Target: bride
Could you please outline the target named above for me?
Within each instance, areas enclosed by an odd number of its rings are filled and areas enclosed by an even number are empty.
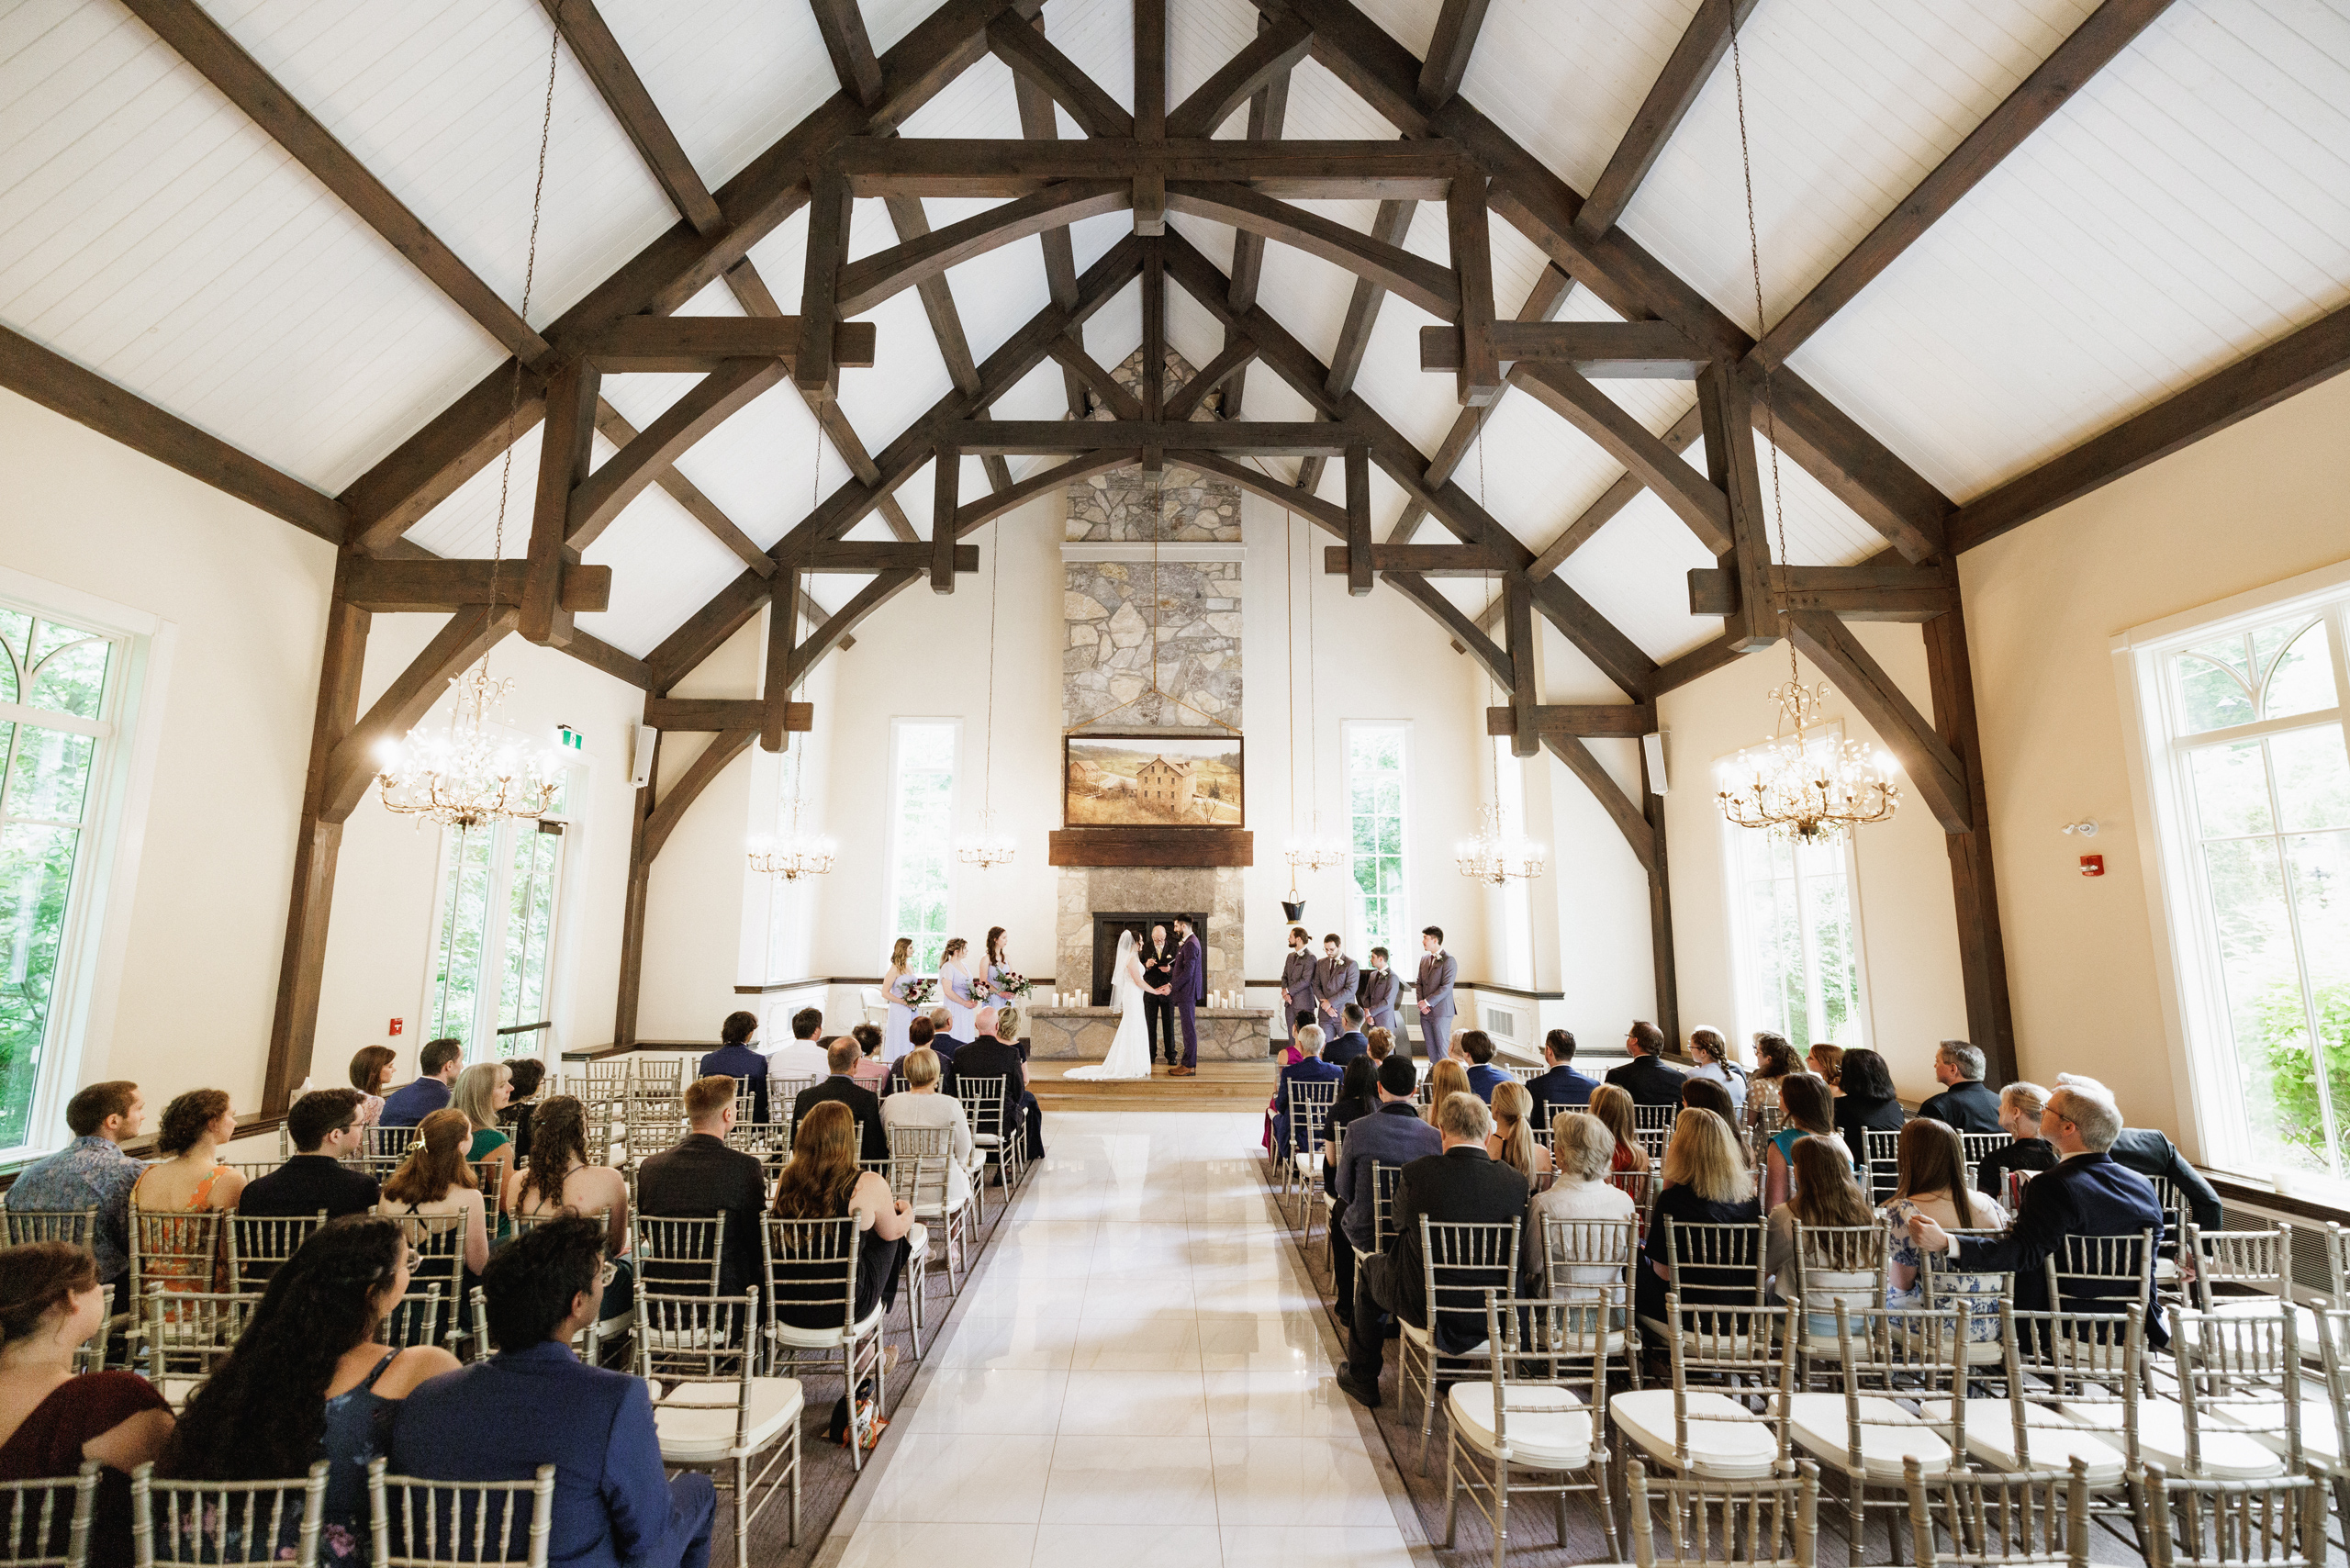
[[[1121,933],[1113,964],[1112,1004],[1121,1012],[1117,1030],[1104,1062],[1069,1070],[1064,1078],[1102,1080],[1148,1079],[1153,1071],[1142,1002],[1146,989],[1136,955],[1135,935],[1129,931]]]

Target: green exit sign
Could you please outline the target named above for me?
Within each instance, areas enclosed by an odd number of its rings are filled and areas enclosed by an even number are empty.
[[[566,724],[558,727],[558,743],[563,748],[577,751],[584,751],[585,745],[584,734]]]

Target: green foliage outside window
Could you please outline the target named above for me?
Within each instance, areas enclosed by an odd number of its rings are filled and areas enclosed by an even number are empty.
[[[2263,991],[2249,1007],[2251,1039],[2240,1039],[2258,1066],[2248,1085],[2248,1114],[2255,1127],[2271,1127],[2275,1141],[2290,1153],[2291,1163],[2320,1170],[2327,1169],[2326,1128],[2300,991],[2297,983],[2278,980]],[[2350,981],[2320,987],[2313,992],[2330,1092],[2338,1112],[2350,1104]],[[2350,1147],[2337,1150],[2337,1158],[2350,1165]]]

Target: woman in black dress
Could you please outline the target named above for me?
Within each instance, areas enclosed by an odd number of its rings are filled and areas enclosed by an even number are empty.
[[[1840,1078],[1842,1092],[1834,1104],[1834,1125],[1852,1152],[1856,1170],[1867,1172],[1866,1132],[1872,1130],[1897,1132],[1908,1119],[1896,1096],[1887,1064],[1879,1053],[1865,1048],[1844,1052]]]
[[[1635,1304],[1640,1318],[1663,1322],[1670,1288],[1665,1220],[1701,1225],[1754,1225],[1761,1214],[1751,1174],[1729,1125],[1714,1111],[1694,1108],[1679,1113],[1662,1165],[1663,1185],[1652,1207],[1641,1264],[1636,1268]],[[1699,1287],[1684,1291],[1682,1306],[1756,1305],[1751,1283],[1742,1294],[1733,1290]],[[1759,1232],[1754,1246],[1763,1245]]]

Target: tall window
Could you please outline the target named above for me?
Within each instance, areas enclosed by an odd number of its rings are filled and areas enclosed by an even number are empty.
[[[945,720],[901,720],[894,722],[890,877],[890,936],[912,938],[912,964],[918,971],[936,969],[947,934],[958,724]]]
[[[1858,925],[1853,896],[1852,850],[1848,834],[1828,844],[1794,845],[1768,833],[1725,823],[1725,860],[1730,880],[1740,1005],[1748,1028],[1779,1032],[1801,1052],[1822,1041],[1851,1048],[1867,1046]],[[1841,745],[1841,731],[1821,731],[1816,743],[1823,754]],[[1738,773],[1740,756],[1725,760],[1724,774]]]
[[[117,734],[122,639],[44,618],[33,611],[0,605],[0,1148],[17,1148],[31,1140],[43,1065],[59,1048],[60,1020],[54,1003],[60,978],[73,968],[99,803]]]
[[[559,819],[448,831],[444,835],[444,867],[436,924],[435,959],[425,1013],[428,1038],[450,1035],[466,1042],[470,1059],[486,1059],[475,1043],[488,1040],[497,1058],[542,1054],[551,1038],[549,979],[566,827]]]
[[[1388,948],[1392,964],[1400,966],[1412,949],[1402,938],[1404,927],[1404,826],[1407,725],[1400,722],[1348,722],[1345,726],[1351,882],[1349,911],[1358,954],[1375,945]]]
[[[2211,625],[2137,649],[2140,712],[2161,763],[2149,768],[2164,857],[2164,883],[2177,948],[2183,1021],[2199,1062],[2195,1098],[2211,1159],[2251,1169],[2350,1176],[2350,593]]]
[[[1512,878],[1501,890],[1504,911],[1505,971],[1513,983],[1531,989],[1535,981],[1532,944],[1532,890],[1527,879]],[[1523,762],[1512,755],[1508,737],[1492,739],[1500,832],[1505,840],[1529,842],[1535,839],[1528,818]]]

